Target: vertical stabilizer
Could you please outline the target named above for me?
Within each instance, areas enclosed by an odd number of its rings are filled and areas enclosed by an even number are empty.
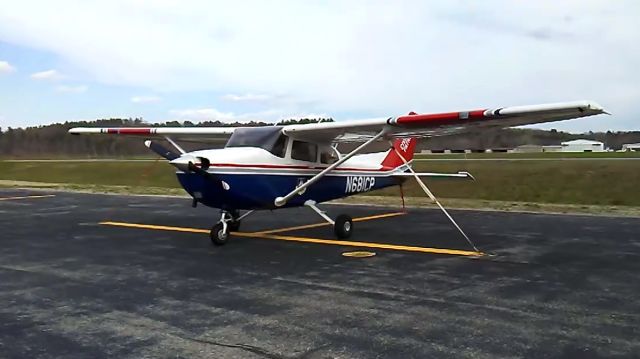
[[[383,168],[396,168],[404,164],[404,161],[398,155],[395,150],[397,150],[407,162],[412,160],[414,155],[415,148],[417,143],[417,138],[413,137],[409,138],[401,138],[394,140],[392,148],[388,151],[386,156],[382,162]]]

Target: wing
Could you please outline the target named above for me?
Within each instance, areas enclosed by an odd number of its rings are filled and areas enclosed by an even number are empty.
[[[424,137],[443,136],[460,133],[471,132],[487,128],[501,128],[571,119],[606,113],[602,107],[596,103],[588,101],[510,107],[430,114],[413,114],[398,117],[293,125],[283,127],[283,132],[294,138],[321,143],[328,142],[362,142],[370,138],[384,129],[388,137]],[[143,136],[147,138],[169,136],[186,140],[220,140],[228,138],[237,129],[233,127],[188,127],[88,128],[70,128],[70,134],[106,134]]]
[[[202,141],[203,140],[225,140],[232,135],[236,128],[232,127],[115,127],[111,128],[97,127],[77,127],[69,130],[68,132],[75,135],[84,134],[106,134],[117,135],[140,136],[147,138],[170,136],[184,140]]]
[[[571,102],[525,106],[503,107],[499,108],[430,114],[414,114],[397,117],[361,120],[285,126],[282,131],[289,136],[303,140],[318,142],[361,142],[385,129],[389,137],[424,137],[443,136],[460,133],[471,132],[487,128],[501,128],[572,119],[606,113],[602,107],[596,103],[588,101]]]

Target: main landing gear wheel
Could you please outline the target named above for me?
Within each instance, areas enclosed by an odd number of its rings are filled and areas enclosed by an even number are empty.
[[[226,225],[222,222],[219,222],[211,228],[210,237],[213,245],[220,246],[226,244],[229,238],[229,232],[230,226]]]
[[[338,239],[345,239],[350,237],[353,231],[353,222],[351,216],[344,214],[340,214],[336,219],[334,223],[334,233]]]

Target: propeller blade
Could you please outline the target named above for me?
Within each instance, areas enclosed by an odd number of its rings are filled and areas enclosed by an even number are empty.
[[[160,156],[170,161],[171,161],[179,157],[179,155],[169,150],[163,146],[155,142],[148,140],[147,139],[144,143],[146,147],[147,147],[154,152]]]

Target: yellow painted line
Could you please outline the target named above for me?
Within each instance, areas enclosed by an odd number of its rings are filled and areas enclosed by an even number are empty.
[[[380,243],[333,240],[304,237],[242,232],[232,232],[233,235],[241,237],[279,240],[297,242],[356,247],[382,249],[401,251],[454,255],[465,256],[482,256],[485,254],[480,252],[451,249],[435,248],[399,245]],[[173,231],[195,233],[204,233],[208,234],[210,231],[206,229],[154,225],[120,222],[114,222],[108,221],[99,223],[105,225],[145,229]]]
[[[311,243],[330,245],[347,246],[367,248],[384,249],[400,251],[420,252],[425,253],[443,254],[467,256],[481,256],[485,254],[481,252],[449,249],[409,246],[380,243],[333,240],[321,239],[305,237],[289,236],[255,233],[234,233],[234,235],[246,237],[257,238],[274,239],[288,241]]]
[[[173,231],[195,233],[206,233],[206,234],[210,233],[210,230],[202,229],[191,228],[181,227],[163,226],[157,225],[139,224],[135,223],[119,222],[105,221],[98,224],[105,225],[133,228],[147,229],[158,230]]]
[[[0,201],[15,200],[27,199],[44,198],[54,197],[56,196],[51,194],[49,195],[38,195],[24,196],[8,197],[0,198]]]
[[[313,228],[331,225],[327,221],[319,223],[289,227],[263,231],[253,232],[255,234],[268,234],[284,232]],[[363,217],[354,218],[353,221],[358,222],[376,219],[392,217],[406,214],[406,212],[394,212],[382,214]]]

